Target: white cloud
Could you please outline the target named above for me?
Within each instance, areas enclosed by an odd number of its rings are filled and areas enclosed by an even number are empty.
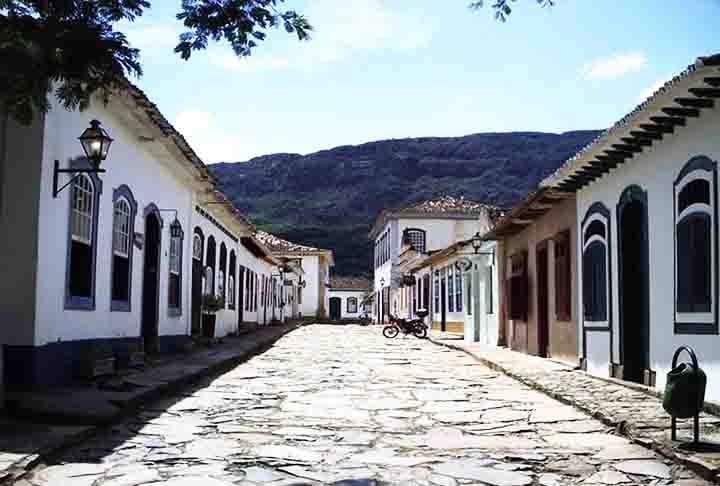
[[[663,87],[669,78],[662,78],[664,79],[659,79],[651,86],[645,90],[641,93],[637,100],[638,104],[644,102],[648,98],[653,95],[656,91]]]
[[[610,57],[598,59],[583,66],[580,71],[580,78],[588,80],[609,80],[618,78],[628,73],[638,71],[646,65],[647,60],[644,54],[640,52],[629,52],[618,54]]]
[[[173,125],[188,141],[193,148],[206,163],[214,163],[224,161],[232,162],[246,160],[258,154],[258,150],[255,146],[236,134],[228,133],[221,124],[209,112],[200,110],[187,110],[178,114],[175,118]]]
[[[388,8],[386,0],[311,0],[304,12],[315,28],[310,41],[300,43],[294,40],[282,54],[261,54],[244,59],[239,59],[228,49],[213,49],[210,54],[211,62],[221,68],[243,72],[264,72],[272,70],[301,69],[311,69],[316,66],[340,61],[356,53],[371,50],[385,50],[398,51],[411,50],[427,46],[431,39],[431,32],[420,18]]]
[[[144,51],[159,48],[165,49],[174,47],[177,43],[181,30],[180,25],[168,22],[166,23],[161,23],[149,21],[143,21],[139,20],[134,23],[128,23],[127,27],[121,29],[126,35],[131,45]]]

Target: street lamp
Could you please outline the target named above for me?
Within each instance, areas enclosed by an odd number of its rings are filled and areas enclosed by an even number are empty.
[[[179,221],[176,216],[175,220],[171,223],[170,228],[170,233],[172,238],[181,238],[182,236],[182,227]]]
[[[483,243],[483,240],[479,232],[476,232],[472,239],[472,244],[475,254],[479,254],[478,253]]]
[[[79,174],[103,173],[106,171],[100,168],[102,161],[106,160],[111,145],[113,140],[98,120],[92,120],[89,127],[85,129],[79,138],[78,138],[85,154],[86,158],[90,163],[91,167],[86,169],[69,168],[67,169],[60,169],[58,160],[54,160],[53,185],[53,197],[57,198],[58,194],[73,183],[79,176]],[[64,173],[71,174],[74,176],[66,184],[58,189],[59,175]]]
[[[106,160],[109,150],[113,140],[102,126],[98,120],[92,120],[89,127],[82,133],[79,139],[86,156],[91,162],[96,169],[99,169],[102,161]]]

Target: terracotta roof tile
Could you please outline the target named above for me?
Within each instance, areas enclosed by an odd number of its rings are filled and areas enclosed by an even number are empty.
[[[487,210],[494,211],[500,211],[499,208],[486,204],[466,199],[462,196],[458,198],[446,195],[435,199],[424,201],[402,209],[398,213],[417,213],[440,214],[446,214],[450,213],[457,214],[480,214]]]
[[[603,132],[594,140],[581,149],[554,172],[543,180],[539,185],[547,187],[553,187],[564,181],[566,176],[573,175],[577,163],[582,163],[584,157],[599,146],[610,142],[615,134],[631,127],[636,120],[647,111],[652,108],[654,102],[663,95],[672,91],[677,85],[691,77],[696,71],[707,66],[714,67],[720,63],[720,53],[697,58],[695,62],[669,80],[661,87],[612,126]]]
[[[371,289],[371,284],[370,280],[362,277],[332,277],[330,281],[331,289],[348,289],[365,291]]]
[[[285,240],[262,230],[258,230],[254,236],[274,253],[313,253],[327,251],[319,248],[302,245]]]

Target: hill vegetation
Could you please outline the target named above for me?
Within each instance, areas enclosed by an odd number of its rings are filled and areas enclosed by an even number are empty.
[[[447,138],[432,137],[378,141],[355,146],[343,146],[306,155],[282,153],[258,157],[246,162],[222,163],[210,166],[226,193],[260,228],[297,243],[332,249],[336,258],[335,274],[346,276],[371,276],[372,243],[366,239],[374,220],[382,209],[400,207],[444,195],[460,196],[506,208],[510,207],[536,186],[538,182],[598,135],[599,131],[574,131],[560,134],[531,132],[489,133]]]

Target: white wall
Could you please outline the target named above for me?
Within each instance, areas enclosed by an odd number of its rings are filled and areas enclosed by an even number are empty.
[[[341,298],[341,319],[358,319],[363,313],[362,301],[367,292],[366,291],[350,290],[337,290],[329,289],[328,294],[328,313],[329,311],[329,299],[334,298]],[[357,312],[353,313],[348,313],[347,302],[348,298],[353,298],[357,299]]]
[[[83,112],[68,112],[54,105],[47,115],[43,154],[39,217],[38,292],[36,301],[37,333],[32,344],[41,345],[52,342],[93,338],[117,338],[141,335],[143,251],[135,248],[132,269],[132,312],[110,312],[111,254],[113,211],[113,190],[123,184],[129,185],[139,206],[134,231],[145,233],[143,211],[152,202],[159,208],[176,208],[184,231],[182,313],[180,317],[171,317],[168,312],[168,273],[169,227],[175,215],[163,212],[159,298],[159,335],[184,335],[189,333],[190,319],[190,289],[193,192],[192,187],[177,174],[184,172],[168,154],[163,159],[149,152],[116,114],[101,106]],[[67,167],[69,160],[83,154],[77,138],[93,118],[99,119],[115,140],[104,166],[108,171],[101,176],[103,187],[99,205],[95,296],[96,306],[94,311],[64,310],[70,190],[65,190],[55,200],[52,195],[53,161],[59,159],[62,167]],[[68,180],[62,175],[61,184]]]
[[[678,335],[674,333],[674,263],[673,182],[686,162],[694,156],[705,155],[715,161],[720,160],[720,110],[704,110],[699,119],[687,118],[687,127],[678,127],[674,134],[666,134],[663,139],[595,182],[578,192],[577,197],[578,229],[588,209],[595,202],[603,202],[610,211],[611,231],[611,248],[613,360],[619,362],[619,323],[617,227],[616,207],[622,191],[633,183],[647,191],[648,200],[649,258],[650,358],[651,368],[657,372],[657,387],[663,387],[675,347],[685,344],[692,346],[708,377],[707,399],[720,400],[720,335]],[[594,332],[587,335],[588,370],[604,375],[608,374],[608,363],[603,359],[610,353],[608,333]],[[582,294],[577,308],[582,309]]]
[[[39,215],[40,183],[42,171],[42,148],[44,117],[38,114],[29,127],[19,125],[0,110],[0,221],[3,231],[0,236],[0,289],[0,345],[31,345],[34,341],[35,308],[32,304],[36,299],[38,238],[37,229]]]
[[[468,342],[478,342],[488,345],[497,345],[499,332],[499,279],[496,253],[495,258],[490,255],[479,255],[470,257],[473,263],[472,269],[465,273],[465,293],[469,288],[471,296],[472,315],[465,314],[465,330],[464,339]],[[496,250],[497,243],[493,241],[487,241],[480,249],[480,253],[491,253]],[[487,288],[488,284],[492,287],[490,292]],[[486,298],[489,294],[491,301]]]
[[[236,265],[241,265],[247,267],[255,258],[238,242],[234,241],[210,221],[192,208],[192,227],[189,233],[191,238],[196,226],[201,229],[204,236],[203,259],[203,268],[207,267],[207,245],[210,235],[215,239],[215,289],[217,293],[218,285],[217,275],[220,268],[220,249],[223,242],[227,248],[227,260],[225,274],[225,286],[228,290],[229,269],[231,251],[236,252]],[[216,337],[223,337],[238,330],[238,324],[237,305],[235,310],[229,310],[227,294],[225,310],[219,311],[216,315]],[[236,287],[235,291],[237,300],[239,285],[239,273],[236,268]],[[245,316],[244,321],[248,322]],[[186,230],[186,239],[188,232]]]
[[[306,282],[306,286],[302,291],[302,302],[298,307],[299,312],[306,318],[319,316],[321,306],[324,306],[324,310],[327,315],[327,289],[326,285],[329,284],[329,267],[326,258],[318,255],[305,255],[287,254],[287,258],[300,258],[302,261],[302,268],[305,273],[302,278]]]
[[[402,244],[402,236],[405,230],[412,228],[424,230],[426,234],[426,251],[440,250],[449,246],[456,242],[469,239],[483,227],[479,219],[427,219],[421,218],[417,219],[401,218],[389,220],[380,232],[376,242],[389,228],[391,254],[390,259],[378,268],[374,268],[374,292],[378,292],[382,287],[380,281],[384,279],[385,287],[391,286],[392,279],[399,276],[396,264]],[[398,298],[397,293],[391,292],[391,313],[394,308],[394,299]]]

